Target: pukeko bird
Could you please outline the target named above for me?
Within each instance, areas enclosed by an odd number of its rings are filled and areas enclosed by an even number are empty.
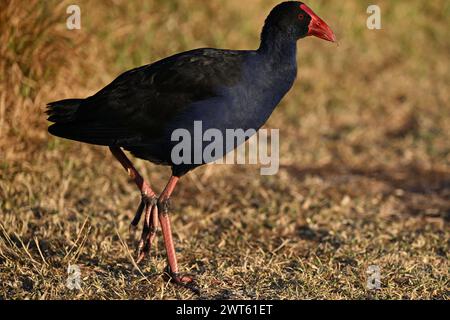
[[[204,163],[176,163],[172,160],[171,151],[175,143],[171,138],[172,131],[181,128],[192,133],[195,121],[201,121],[204,128],[215,128],[223,132],[227,129],[260,129],[292,86],[297,74],[296,41],[311,35],[332,42],[336,41],[335,35],[328,25],[303,2],[289,1],[278,5],[269,13],[262,31],[260,47],[256,50],[237,51],[206,48],[183,52],[150,64],[125,72],[96,94],[84,99],[70,99],[49,103],[47,107],[48,120],[54,123],[47,129],[52,135],[81,142],[109,147],[113,155],[127,171],[138,187],[143,196],[131,226],[137,226],[144,212],[144,226],[138,248],[138,263],[149,253],[159,225],[161,228],[168,260],[167,272],[175,283],[186,285],[191,284],[194,278],[179,273],[169,217],[169,199],[180,177]],[[158,164],[172,166],[172,176],[162,193],[158,196],[138,172],[122,150],[127,150],[137,157]]]

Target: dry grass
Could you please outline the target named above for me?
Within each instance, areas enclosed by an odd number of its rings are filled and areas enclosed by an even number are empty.
[[[383,11],[383,31],[370,31],[365,28],[367,1],[316,1],[310,5],[334,27],[340,39],[339,48],[311,38],[299,43],[300,74],[295,86],[272,117],[267,127],[281,129],[281,168],[278,176],[261,177],[254,166],[206,166],[187,176],[175,193],[172,217],[182,270],[198,273],[203,298],[360,299],[449,299],[450,142],[450,73],[448,25],[449,1],[378,1]],[[243,5],[241,1],[145,1],[143,8],[139,1],[78,1],[82,11],[82,31],[65,31],[65,3],[53,1],[3,1],[0,6],[0,298],[158,299],[196,297],[167,283],[161,273],[166,262],[161,242],[151,259],[135,269],[128,248],[134,248],[136,237],[128,232],[128,225],[138,202],[138,191],[104,149],[48,137],[43,109],[46,101],[92,94],[124,70],[186,49],[204,46],[239,48],[256,47],[263,18],[276,1],[250,0]],[[162,187],[170,170],[139,161],[138,166],[154,186]],[[70,291],[65,287],[67,264],[80,264],[83,278],[82,291]],[[382,289],[375,291],[366,290],[367,266],[376,265],[381,267]]]

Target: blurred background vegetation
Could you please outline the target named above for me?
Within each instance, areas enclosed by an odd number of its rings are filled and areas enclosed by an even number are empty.
[[[177,244],[182,254],[182,267],[198,273],[207,298],[448,298],[448,263],[450,199],[450,74],[449,1],[376,1],[382,11],[382,30],[366,29],[367,8],[373,1],[334,1],[316,0],[308,3],[333,29],[339,38],[339,47],[312,38],[299,42],[299,76],[295,85],[266,126],[281,129],[281,171],[276,177],[260,177],[255,167],[206,166],[190,174],[175,195],[173,220]],[[80,1],[82,30],[68,31],[66,25],[68,1],[0,1],[0,269],[0,298],[191,298],[191,292],[178,293],[160,277],[165,257],[161,249],[138,272],[132,265],[128,249],[134,242],[127,228],[139,194],[104,149],[56,139],[46,133],[45,104],[50,101],[92,95],[122,72],[184,50],[200,47],[244,49],[258,48],[260,31],[267,13],[279,1],[255,0],[241,1],[159,0],[131,1],[112,0]],[[82,292],[71,292],[64,287],[68,262],[81,264],[86,279]],[[383,289],[375,292],[365,289],[366,269],[369,264],[381,265]],[[155,186],[162,186],[170,171],[139,161],[138,166]]]

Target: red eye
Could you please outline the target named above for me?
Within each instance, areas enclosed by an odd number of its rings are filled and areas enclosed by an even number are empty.
[[[304,20],[305,16],[304,14],[299,14],[298,17],[299,20]]]

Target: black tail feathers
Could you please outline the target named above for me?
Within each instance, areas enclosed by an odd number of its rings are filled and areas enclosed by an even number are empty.
[[[48,121],[56,123],[69,123],[75,121],[75,116],[78,109],[84,100],[85,99],[69,99],[48,103],[46,113],[48,116]]]

